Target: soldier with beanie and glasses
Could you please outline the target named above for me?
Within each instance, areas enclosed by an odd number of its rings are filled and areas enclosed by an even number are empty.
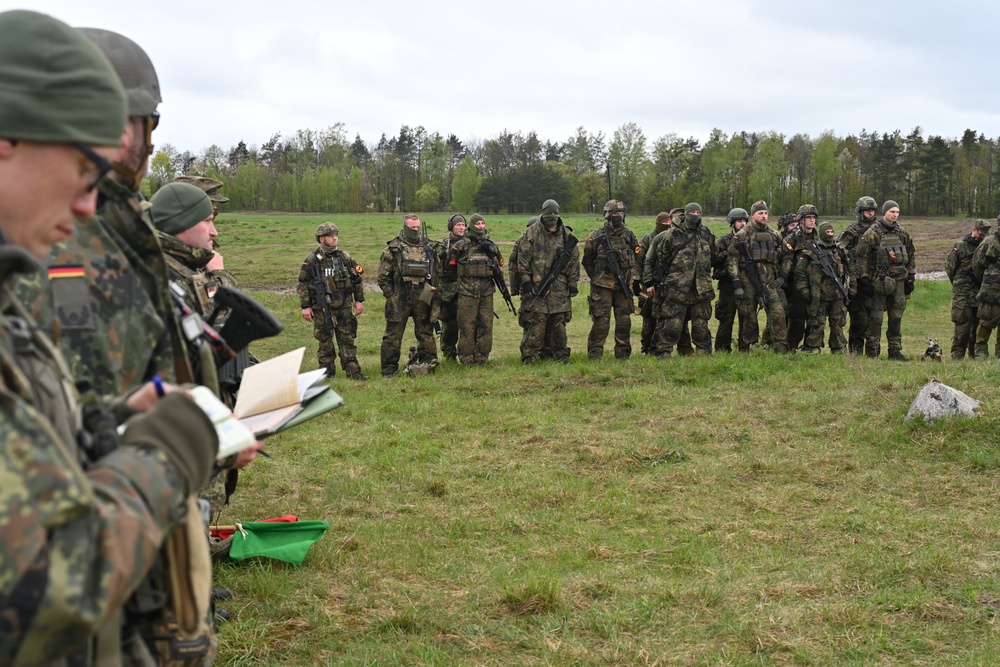
[[[122,655],[122,607],[153,563],[160,546],[191,508],[186,498],[207,481],[219,444],[212,422],[183,392],[169,390],[159,399],[153,383],[144,385],[114,407],[119,420],[141,409],[119,441],[111,419],[81,421],[89,413],[72,390],[74,378],[57,348],[40,330],[10,288],[19,275],[38,270],[53,244],[72,234],[77,220],[94,215],[97,195],[93,184],[118,153],[127,114],[125,92],[110,64],[93,43],[62,22],[32,11],[11,11],[0,14],[0,274],[5,282],[0,319],[0,469],[4,470],[0,516],[0,664],[110,664],[139,658]],[[80,464],[82,454],[93,454],[86,470]]]

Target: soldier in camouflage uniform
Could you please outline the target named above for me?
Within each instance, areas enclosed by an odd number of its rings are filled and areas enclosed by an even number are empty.
[[[843,297],[837,288],[835,281],[824,272],[821,262],[827,258],[834,274],[846,289],[849,283],[844,253],[835,243],[835,233],[832,223],[826,222],[819,225],[816,241],[807,240],[798,244],[798,258],[794,267],[793,283],[799,299],[807,309],[808,321],[802,353],[818,353],[824,345],[824,327],[828,320],[830,327],[829,346],[833,354],[843,353],[846,342],[843,331],[846,320]]]
[[[397,375],[402,341],[408,319],[412,318],[417,345],[418,362],[424,364],[437,364],[437,352],[433,324],[439,317],[440,304],[435,295],[438,265],[438,249],[421,236],[419,216],[409,213],[404,218],[404,226],[397,237],[388,242],[380,257],[378,279],[379,286],[385,296],[385,312],[386,326],[381,346],[381,370],[383,377]]]
[[[654,336],[656,325],[656,319],[652,313],[653,309],[653,303],[642,288],[642,280],[641,273],[653,239],[660,233],[664,231],[671,225],[673,218],[672,212],[660,212],[656,218],[653,230],[642,237],[639,242],[640,250],[636,258],[636,269],[635,284],[633,290],[639,297],[639,312],[642,318],[641,343],[641,354],[653,354]]]
[[[660,299],[659,325],[656,334],[656,355],[661,358],[669,357],[678,341],[686,319],[690,319],[692,340],[696,354],[712,354],[711,335],[707,325],[712,313],[711,304],[715,294],[712,284],[712,267],[715,260],[715,236],[701,222],[701,205],[693,202],[685,205],[683,221],[674,224],[655,238],[643,269],[643,283],[650,298],[658,291]]]
[[[565,267],[559,271],[546,294],[536,297],[535,290],[547,277],[553,264],[575,241],[570,227],[564,225],[559,215],[559,204],[551,198],[543,203],[540,215],[532,218],[518,246],[517,264],[521,305],[519,319],[523,334],[520,350],[523,364],[533,364],[540,360],[543,347],[550,347],[553,360],[568,362],[570,351],[567,343],[566,326],[572,316],[571,298],[577,295],[580,270],[578,247],[574,246],[570,252]]]
[[[859,292],[868,297],[872,297],[872,307],[868,314],[868,326],[865,332],[865,355],[872,358],[879,358],[883,315],[888,314],[887,339],[889,360],[909,361],[902,351],[901,323],[907,299],[915,287],[915,267],[914,246],[909,234],[898,225],[899,208],[896,202],[888,200],[882,204],[882,217],[863,234],[856,247],[859,281]]]
[[[951,356],[953,360],[962,360],[967,352],[970,358],[975,356],[976,331],[978,326],[977,310],[978,306],[976,298],[980,288],[980,281],[975,275],[972,265],[975,252],[991,229],[991,222],[980,219],[975,221],[971,232],[954,245],[947,258],[945,266],[947,275],[952,285],[952,306],[951,317],[955,327],[951,348]]]
[[[457,354],[459,362],[465,365],[482,365],[488,361],[493,346],[494,295],[496,288],[493,278],[494,269],[502,267],[503,259],[495,243],[490,240],[484,217],[479,214],[473,214],[462,238],[450,248],[446,257],[446,265],[453,269],[457,278],[457,316],[459,331]]]
[[[977,305],[978,326],[976,332],[975,359],[989,359],[989,341],[994,330],[1000,327],[1000,216],[997,217],[998,225],[997,230],[984,239],[974,253],[972,264],[973,275],[980,285],[976,299]],[[1000,334],[994,350],[995,356],[1000,357]]]
[[[102,417],[100,427],[88,418],[85,433],[71,375],[57,347],[39,329],[11,289],[19,274],[36,272],[54,242],[72,232],[76,220],[92,218],[96,209],[95,181],[110,170],[127,119],[126,95],[113,69],[94,44],[65,24],[35,12],[13,11],[0,14],[0,197],[0,274],[3,296],[0,300],[0,463],[0,573],[0,665],[87,665],[99,658],[105,663],[155,664],[140,640],[123,656],[121,639],[135,640],[130,627],[122,625],[122,607],[153,562],[160,547],[184,517],[187,494],[206,480],[219,445],[214,428],[203,412],[180,391],[158,400],[150,383],[117,405],[114,415],[120,419],[137,410],[150,409],[147,415],[134,420],[119,441],[112,422]],[[90,460],[85,471],[80,462],[85,454]]]
[[[603,357],[603,348],[610,329],[611,313],[615,315],[614,354],[616,359],[627,359],[631,353],[631,315],[634,311],[631,288],[633,277],[640,275],[635,258],[642,252],[635,234],[625,225],[625,204],[617,200],[609,200],[604,207],[605,224],[590,234],[584,245],[582,264],[590,280],[589,309],[593,322],[588,338],[588,357],[593,360]],[[619,273],[617,277],[611,266],[611,261],[602,239],[608,239]]]
[[[358,324],[357,317],[364,312],[363,268],[339,247],[339,230],[333,222],[323,222],[317,228],[315,234],[319,247],[305,258],[299,273],[297,291],[299,298],[302,317],[313,324],[314,338],[319,342],[318,355],[319,366],[325,368],[329,377],[335,376],[337,352],[334,345],[335,335],[342,368],[349,379],[367,380],[358,363],[355,341]],[[332,332],[327,322],[324,304],[329,311],[334,325]]]
[[[807,244],[819,240],[816,228],[818,220],[818,210],[811,203],[799,207],[793,219],[798,225],[784,237],[780,258],[779,276],[785,280],[785,292],[788,303],[786,311],[787,331],[787,344],[791,350],[797,349],[805,336],[806,322],[809,317],[806,304],[800,299],[800,292],[796,289],[791,277],[803,247]]]
[[[48,270],[19,283],[19,298],[33,306],[32,313],[49,333],[58,325],[57,339],[75,377],[87,378],[97,394],[108,396],[122,395],[156,375],[168,380],[191,381],[178,322],[165,292],[167,280],[164,261],[145,207],[134,193],[138,189],[151,149],[149,134],[155,125],[160,94],[155,70],[143,49],[122,35],[98,29],[79,29],[111,58],[126,92],[129,118],[122,144],[112,162],[117,166],[99,185],[99,216],[81,221],[74,234],[54,247]]]
[[[857,244],[861,237],[872,225],[876,219],[877,205],[873,197],[863,196],[856,203],[856,220],[842,232],[837,241],[838,245],[845,253],[845,260],[849,263],[850,283],[850,301],[847,307],[850,319],[848,334],[848,349],[853,354],[862,354],[864,350],[864,334],[868,326],[868,318],[873,306],[873,297],[858,291],[858,264],[856,254]]]
[[[736,235],[749,222],[749,214],[743,208],[733,208],[726,217],[731,229],[729,233],[717,240],[714,264],[713,278],[718,281],[718,296],[715,309],[715,318],[719,323],[716,334],[715,347],[716,352],[731,352],[733,327],[738,311],[733,285],[726,270],[726,263],[728,256],[728,249]],[[744,314],[739,313],[740,328],[742,330]]]
[[[757,318],[758,292],[746,271],[755,270],[760,279],[767,302],[766,308],[767,324],[771,349],[777,353],[787,353],[786,298],[783,288],[785,281],[779,274],[779,253],[781,246],[781,236],[767,225],[768,215],[767,204],[758,200],[751,207],[751,222],[736,234],[730,246],[727,261],[727,272],[733,285],[738,310],[742,315],[739,344],[739,351],[747,351],[756,344],[759,332]],[[748,251],[754,263],[748,264],[744,259],[740,245]]]
[[[457,214],[450,217],[447,223],[449,234],[439,245],[439,264],[441,271],[438,280],[437,294],[440,301],[441,335],[441,352],[445,359],[455,360],[457,355],[457,345],[459,337],[459,326],[457,316],[458,277],[455,273],[455,266],[448,264],[448,256],[452,247],[465,235],[468,225],[464,216]]]

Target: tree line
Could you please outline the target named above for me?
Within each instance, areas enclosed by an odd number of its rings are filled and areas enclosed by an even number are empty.
[[[814,203],[823,215],[850,215],[857,198],[866,195],[898,201],[906,215],[993,217],[1000,208],[1000,141],[969,129],[960,138],[926,137],[918,126],[910,132],[866,132],[839,137],[829,130],[814,138],[804,134],[725,132],[715,128],[703,146],[697,139],[669,134],[650,141],[636,123],[625,123],[609,137],[580,128],[564,142],[540,139],[536,133],[504,130],[491,139],[462,141],[454,134],[429,133],[424,127],[401,126],[398,135],[368,143],[358,135],[350,142],[342,122],[321,130],[299,130],[287,138],[275,133],[261,146],[241,142],[226,150],[214,144],[196,154],[165,145],[152,157],[149,176],[144,183],[148,195],[180,173],[198,173],[223,180],[232,210],[308,212],[477,211],[493,213],[534,213],[544,199],[554,198],[569,212],[599,211],[608,198],[622,199],[633,213],[651,214],[697,200],[707,213],[719,215],[764,198],[775,212],[793,211],[802,203]]]

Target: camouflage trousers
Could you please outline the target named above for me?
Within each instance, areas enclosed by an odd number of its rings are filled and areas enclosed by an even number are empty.
[[[1000,327],[1000,305],[995,304],[981,303],[978,308],[978,324],[975,343],[975,358],[980,359],[989,358],[989,341],[994,331]],[[1000,357],[1000,332],[998,332],[994,352],[995,356]]]
[[[648,314],[642,316],[641,341],[641,354],[652,354],[656,324],[656,318]]]
[[[437,359],[437,349],[432,322],[430,318],[431,307],[413,298],[413,303],[401,305],[398,311],[399,321],[387,321],[381,345],[381,373],[385,376],[394,374],[398,372],[402,341],[406,328],[408,320],[413,320],[419,362],[428,363]]]
[[[457,357],[461,364],[484,363],[488,360],[493,344],[494,297],[492,293],[484,296],[466,296],[460,294],[457,298],[457,318],[459,333],[457,349]],[[444,337],[442,332],[442,347]]]
[[[765,287],[768,300],[768,304],[766,312],[766,322],[771,349],[777,353],[783,353],[788,351],[787,340],[786,301],[784,291]],[[757,315],[757,302],[752,286],[744,285],[745,293],[744,299],[737,299],[737,307],[740,318],[739,351],[747,351],[759,341],[759,327]]]
[[[536,363],[542,358],[550,355],[552,359],[559,361],[568,361],[570,354],[570,349],[567,344],[566,326],[571,316],[571,312],[544,313],[522,310],[519,317],[519,323],[523,330],[522,342],[520,348],[522,362],[526,364]]]
[[[683,334],[687,329],[687,322],[690,321],[690,340],[694,347],[695,354],[711,354],[712,350],[711,334],[707,323],[712,314],[711,301],[704,301],[693,304],[679,304],[667,301],[661,305],[661,317],[656,334],[654,353],[659,357],[670,356],[675,347],[679,347]]]
[[[883,319],[887,314],[886,338],[889,355],[901,353],[902,346],[901,322],[906,306],[906,298],[904,292],[904,280],[896,280],[891,293],[887,294],[877,294],[871,298],[872,307],[869,311],[868,327],[865,332],[865,355],[874,358],[880,357],[881,345],[881,335]]]
[[[787,331],[787,340],[788,349],[797,349],[803,341],[806,334],[807,324],[809,317],[807,307],[795,289],[785,289],[787,305],[786,309]]]
[[[455,360],[457,355],[457,345],[459,337],[459,327],[457,319],[458,298],[456,295],[453,299],[441,301],[440,313],[441,331],[441,354],[446,359]]]
[[[719,322],[715,338],[715,352],[723,351],[732,352],[733,329],[738,310],[734,290],[731,283],[728,279],[719,280],[718,297],[715,307],[715,319]],[[743,325],[744,315],[740,312],[739,319],[741,329]]]
[[[873,307],[872,302],[874,297],[866,296],[859,292],[851,300],[847,307],[850,318],[848,333],[848,343],[849,351],[853,354],[864,354],[865,342],[865,331],[867,330],[871,311]]]
[[[334,344],[335,337],[342,369],[349,375],[360,372],[360,366],[357,360],[357,349],[355,344],[358,322],[351,308],[347,307],[333,311],[335,326],[332,336],[326,323],[321,310],[314,308],[314,317],[313,321],[314,337],[318,342],[318,361],[320,367],[327,368],[331,378],[334,374],[338,354]]]
[[[978,304],[968,305],[953,302],[952,308],[951,319],[955,326],[951,347],[951,357],[954,361],[963,359],[967,353],[970,358],[974,358],[976,351],[976,343],[978,322]]]
[[[591,293],[588,299],[589,311],[592,318],[592,324],[587,343],[587,350],[589,359],[597,359],[603,356],[603,348],[610,330],[611,313],[614,313],[615,321],[614,342],[615,340],[614,354],[616,359],[627,359],[631,354],[631,318],[634,308],[631,294],[622,294],[618,289],[610,289],[591,285]]]
[[[803,349],[808,351],[821,349],[824,345],[825,326],[828,321],[830,328],[829,345],[832,353],[842,353],[846,344],[844,333],[844,326],[847,321],[842,299],[836,299],[827,301],[815,301],[807,307],[808,317]]]

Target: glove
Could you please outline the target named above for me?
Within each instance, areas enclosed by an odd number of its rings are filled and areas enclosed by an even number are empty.
[[[875,295],[874,285],[872,281],[869,277],[861,276],[859,280],[858,286],[861,293],[866,296],[871,297]]]
[[[812,301],[812,296],[810,291],[806,290],[802,290],[800,293],[800,297],[802,302],[807,305],[811,305]]]
[[[534,286],[529,276],[521,281],[520,292],[521,296],[528,296],[532,295],[534,291]]]
[[[915,287],[915,276],[911,274],[906,279],[904,285],[904,293],[907,297],[914,291]]]
[[[743,299],[745,296],[745,292],[741,285],[740,287],[735,288],[734,292],[734,296],[738,299]]]
[[[568,288],[568,294],[570,298],[575,297],[578,295],[578,287],[574,285],[573,285]]]
[[[149,445],[164,451],[187,483],[186,494],[195,493],[204,487],[213,471],[219,444],[217,432],[205,412],[191,399],[180,391],[169,393],[160,399],[151,410],[131,421],[122,439],[125,445]]]
[[[642,286],[640,280],[633,280],[632,285],[633,294],[636,296],[640,296],[643,292]]]
[[[781,289],[785,286],[786,280],[785,276],[779,275],[768,284],[769,288],[777,290]]]

